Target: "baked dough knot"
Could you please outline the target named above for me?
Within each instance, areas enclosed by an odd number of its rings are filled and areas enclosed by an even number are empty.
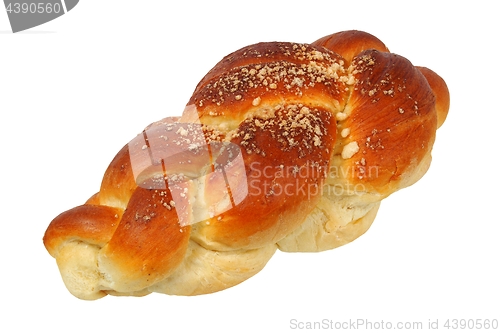
[[[444,122],[449,108],[449,94],[445,82],[430,69],[414,66],[404,57],[391,53],[379,39],[365,32],[346,31],[324,37],[311,44],[272,42],[247,46],[225,57],[199,83],[181,116],[163,119],[150,125],[118,153],[105,172],[100,190],[84,204],[62,213],[51,222],[43,239],[46,248],[57,261],[64,283],[72,294],[82,299],[95,299],[108,295],[144,295],[155,292],[177,295],[194,295],[216,292],[238,284],[259,272],[278,249],[288,252],[314,252],[332,249],[352,241],[364,233],[373,222],[381,200],[396,191],[415,183],[428,169],[437,128]]]

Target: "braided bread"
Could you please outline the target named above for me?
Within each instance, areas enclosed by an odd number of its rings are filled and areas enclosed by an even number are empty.
[[[155,292],[177,295],[194,295],[216,292],[240,283],[260,271],[277,250],[292,252],[317,252],[335,248],[356,239],[371,226],[382,198],[419,180],[429,167],[436,130],[445,120],[449,106],[449,94],[445,82],[430,69],[414,66],[406,59],[390,52],[382,42],[372,35],[358,31],[346,31],[327,36],[311,44],[272,42],[247,46],[225,57],[199,82],[181,117],[163,119],[150,125],[118,153],[105,172],[99,192],[82,205],[62,213],[51,222],[43,238],[46,249],[55,258],[66,286],[72,294],[81,299],[95,299],[108,295],[144,295]]]

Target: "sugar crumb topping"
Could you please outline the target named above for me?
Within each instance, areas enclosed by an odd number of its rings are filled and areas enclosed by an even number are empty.
[[[355,72],[352,66],[346,68],[343,60],[333,53],[320,51],[314,46],[302,44],[280,43],[261,47],[250,48],[243,53],[241,57],[251,57],[260,58],[258,64],[249,64],[234,68],[203,87],[193,102],[202,107],[206,106],[208,101],[219,106],[229,101],[243,101],[245,96],[257,88],[272,91],[278,89],[284,89],[301,97],[305,90],[318,84],[333,87],[335,92],[340,93],[356,83]],[[254,98],[252,105],[256,103]]]
[[[353,141],[344,146],[342,151],[341,155],[343,159],[348,159],[350,158],[359,151],[359,147],[357,142],[355,141]]]
[[[350,132],[350,129],[348,128],[344,128],[343,130],[342,128],[341,135],[344,139],[345,138],[348,136],[349,136]]]
[[[311,153],[315,147],[323,147],[324,144],[323,137],[329,134],[325,125],[329,120],[324,118],[320,118],[317,110],[309,108],[300,104],[293,104],[276,108],[273,113],[264,118],[252,116],[246,119],[240,128],[240,132],[235,135],[239,137],[241,141],[241,146],[245,149],[248,154],[259,154],[266,157],[266,150],[267,146],[261,145],[256,138],[258,131],[265,131],[269,133],[273,139],[277,141],[282,151],[287,151],[296,150],[301,158]],[[328,117],[329,113],[324,113]]]
[[[338,121],[342,121],[346,119],[347,119],[347,114],[343,112],[337,112],[336,114],[336,118]]]
[[[260,104],[261,100],[261,99],[260,97],[256,97],[252,102],[253,107],[254,106],[258,106]]]

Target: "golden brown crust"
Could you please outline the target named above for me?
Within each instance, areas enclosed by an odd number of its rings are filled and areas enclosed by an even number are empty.
[[[171,202],[172,198],[168,190],[157,190],[138,187],[130,199],[121,221],[112,238],[102,250],[101,255],[101,265],[115,281],[134,281],[133,284],[122,283],[123,287],[115,289],[119,291],[130,291],[143,289],[163,279],[180,264],[186,251],[189,238],[190,226],[181,227],[178,222],[178,217],[174,210],[165,207],[164,202]]]
[[[67,241],[81,241],[102,247],[110,240],[121,219],[122,211],[117,208],[107,206],[93,205],[82,205],[62,213],[51,222],[45,233],[43,240],[46,248],[53,257],[57,256],[60,246]]]
[[[45,233],[44,244],[51,255],[55,257],[65,284],[74,295],[83,299],[95,299],[108,295],[146,295],[151,292],[184,295],[194,295],[214,292],[236,285],[260,271],[278,248],[283,251],[321,251],[347,244],[367,231],[374,219],[382,199],[420,179],[429,167],[436,129],[444,122],[449,108],[449,92],[443,79],[427,68],[413,66],[407,59],[391,53],[378,38],[361,31],[346,31],[324,37],[311,44],[275,42],[249,45],[225,57],[198,84],[183,114],[178,118],[166,118],[150,125],[119,152],[105,172],[100,190],[83,205],[63,213],[54,219]]]
[[[361,52],[354,60],[356,82],[347,107],[349,116],[341,124],[342,128],[349,128],[350,134],[345,141],[357,143],[359,151],[348,159],[350,168],[355,170],[351,175],[350,183],[362,183],[365,188],[385,195],[391,193],[400,186],[401,177],[414,169],[430,151],[434,141],[436,128],[435,98],[424,76],[406,59],[398,55],[372,50]]]
[[[273,118],[266,119],[256,118],[249,118],[241,124],[231,142],[242,148],[242,153],[247,172],[248,194],[241,202],[230,210],[203,223],[194,225],[193,237],[210,248],[221,249],[252,249],[275,243],[299,226],[311,210],[321,195],[321,189],[329,167],[329,163],[336,134],[335,122],[330,112],[317,110],[291,105],[278,110]],[[252,216],[251,222],[247,219]]]
[[[338,110],[342,108],[347,97],[346,84],[350,77],[343,65],[344,60],[332,52],[328,52],[324,49],[310,45],[289,43],[260,43],[242,49],[225,58],[209,72],[205,78],[199,83],[188,104],[196,105],[200,121],[205,124],[225,125],[230,129],[234,129],[244,120],[256,112],[264,113],[271,112],[277,106],[287,104],[300,104],[310,108],[333,109]]]
[[[420,71],[426,78],[430,86],[433,91],[436,98],[435,106],[437,115],[437,126],[438,128],[443,124],[446,119],[450,105],[450,94],[447,86],[445,81],[438,75],[433,71],[425,67],[416,66]]]
[[[362,31],[352,30],[350,31],[345,31],[332,34],[324,37],[312,43],[313,45],[322,46],[330,50],[335,52],[344,58],[350,64],[354,58],[362,52],[367,50],[374,49],[383,52],[389,52],[389,50],[381,40],[372,35]]]
[[[104,205],[118,207],[125,209],[127,206],[128,201],[137,186],[131,166],[128,145],[125,145],[118,153],[112,161],[106,171],[103,178],[98,198],[101,205]]]

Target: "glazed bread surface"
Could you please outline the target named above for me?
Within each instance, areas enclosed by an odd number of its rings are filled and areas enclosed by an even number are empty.
[[[362,31],[345,31],[324,37],[311,44],[280,42],[266,42],[247,46],[225,57],[199,82],[182,115],[163,119],[150,125],[121,149],[106,170],[99,191],[86,202],[59,215],[50,224],[43,238],[46,249],[55,258],[65,285],[72,294],[81,299],[97,299],[107,295],[125,295],[140,296],[155,292],[176,295],[195,295],[215,292],[237,285],[260,271],[278,249],[287,252],[316,252],[332,249],[352,241],[367,231],[375,217],[381,201],[391,194],[418,181],[429,168],[437,128],[445,121],[449,106],[449,92],[443,79],[430,69],[415,66],[404,57],[391,53],[379,39]]]

